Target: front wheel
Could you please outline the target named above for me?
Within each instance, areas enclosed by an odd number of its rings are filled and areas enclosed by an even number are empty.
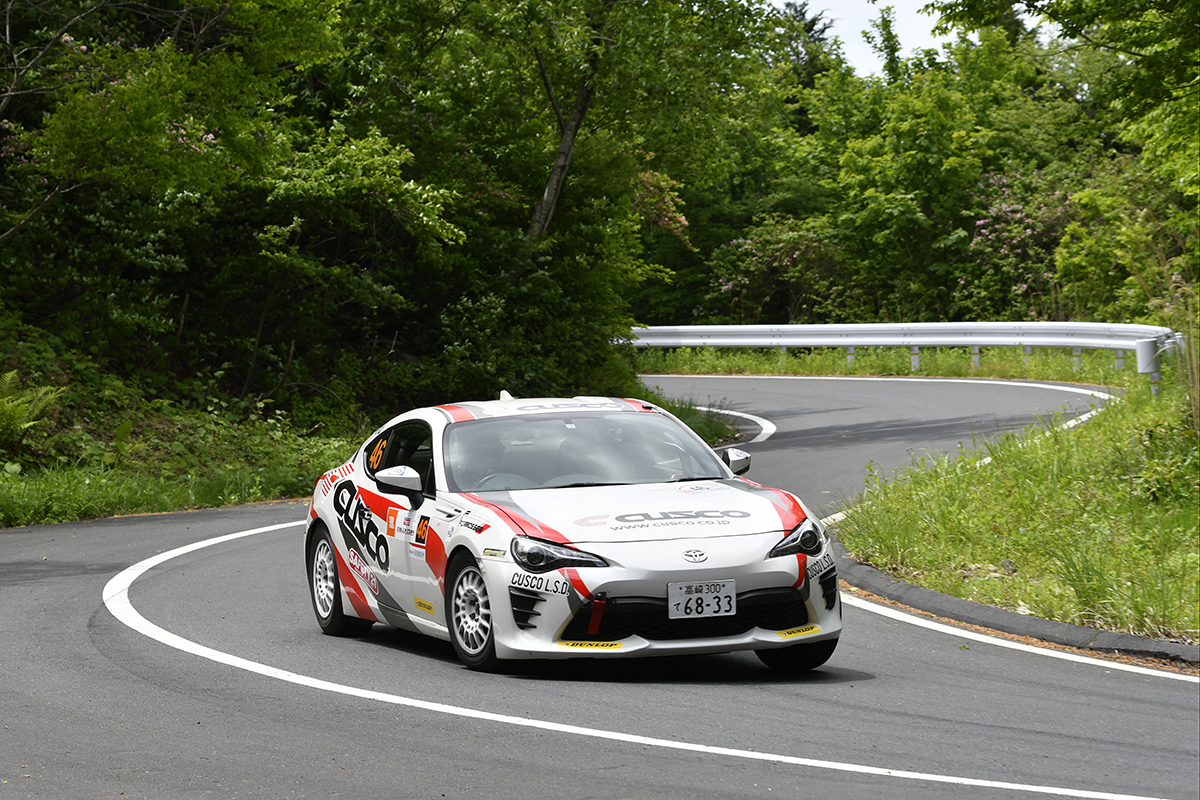
[[[484,577],[475,560],[468,553],[460,553],[453,558],[447,571],[446,616],[449,625],[451,641],[457,656],[464,665],[473,670],[493,672],[499,668],[499,661],[496,655],[492,611]]]
[[[333,544],[327,529],[322,524],[314,530],[308,546],[306,559],[310,597],[318,623],[325,634],[336,636],[351,636],[362,635],[372,626],[372,622],[347,615],[343,610],[341,587],[337,567],[337,559]]]
[[[812,643],[795,645],[783,648],[765,649],[755,651],[760,661],[770,668],[784,672],[797,673],[810,671],[824,664],[832,655],[838,643],[838,638],[833,638]]]

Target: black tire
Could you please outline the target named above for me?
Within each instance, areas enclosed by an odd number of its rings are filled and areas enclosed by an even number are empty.
[[[488,672],[498,671],[500,664],[495,651],[494,619],[484,577],[475,559],[462,551],[451,560],[447,573],[445,603],[445,614],[452,644],[457,656],[464,665],[473,670]]]
[[[794,645],[783,648],[765,649],[755,651],[760,661],[772,669],[784,672],[795,673],[807,672],[822,666],[833,655],[839,640],[834,638],[807,644]]]
[[[306,566],[310,598],[319,625],[323,633],[334,636],[357,636],[365,634],[372,626],[373,622],[344,614],[343,610],[341,584],[337,569],[337,558],[328,530],[320,523],[313,530],[306,553]]]

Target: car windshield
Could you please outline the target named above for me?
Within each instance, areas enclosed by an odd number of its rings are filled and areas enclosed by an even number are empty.
[[[579,412],[477,420],[448,426],[444,441],[444,456],[449,489],[458,492],[470,492],[646,483],[725,478],[719,459],[689,429],[657,413]]]

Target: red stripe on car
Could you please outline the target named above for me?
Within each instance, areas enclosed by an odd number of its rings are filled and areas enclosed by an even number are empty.
[[[476,418],[473,413],[459,406],[453,405],[444,405],[436,407],[449,416],[452,422],[461,422],[474,420]]]
[[[806,579],[807,565],[807,556],[803,553],[798,553],[796,554],[799,570],[799,576],[793,587],[798,588],[803,584]]]
[[[620,398],[621,401],[624,402],[632,407],[636,410],[645,413],[657,413],[657,409],[642,401],[625,398]]]
[[[406,511],[410,509],[398,504],[394,498],[388,497],[371,491],[359,485],[357,492],[374,516],[387,520],[389,510],[393,508],[399,508]]]
[[[766,491],[771,492],[773,504],[780,517],[784,531],[791,531],[808,517],[798,502],[787,493],[777,489],[770,489],[762,487]]]
[[[425,548],[426,554],[425,562],[438,582],[439,590],[445,595],[445,580],[447,561],[448,561],[444,543],[440,535],[431,527],[431,533],[427,536]]]
[[[568,545],[573,545],[571,541],[559,531],[532,518],[517,508],[489,502],[474,494],[464,493],[464,496],[472,502],[490,509],[508,520],[513,528],[526,535]]]
[[[581,596],[585,602],[591,599],[592,596],[590,591],[579,575],[576,568],[563,568],[559,571],[566,576],[574,588]]]
[[[338,563],[338,573],[340,582],[350,600],[356,615],[364,619],[376,622],[380,621],[374,614],[367,600],[358,583],[358,579],[343,558],[340,552],[334,548]],[[347,581],[344,576],[350,576],[352,580]]]

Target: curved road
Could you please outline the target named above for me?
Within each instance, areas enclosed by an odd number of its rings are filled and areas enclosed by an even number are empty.
[[[362,640],[336,640],[318,634],[305,591],[298,531],[305,504],[284,503],[0,531],[0,671],[0,796],[61,798],[148,797],[682,798],[686,797],[995,798],[1052,797],[1200,797],[1200,697],[1196,682],[1165,673],[1123,671],[1105,663],[1076,663],[952,636],[848,605],[843,641],[828,666],[802,678],[780,678],[747,654],[615,662],[566,662],[531,665],[511,675],[481,675],[461,669],[447,644],[381,628]],[[668,392],[767,418],[779,427],[774,436],[753,446],[755,479],[796,490],[827,510],[858,490],[867,460],[891,471],[922,451],[947,451],[1069,405],[1068,416],[1088,409],[1088,396],[1013,384],[906,381],[652,378]],[[259,529],[264,531],[209,544],[214,537]],[[158,553],[166,560],[128,570]]]

